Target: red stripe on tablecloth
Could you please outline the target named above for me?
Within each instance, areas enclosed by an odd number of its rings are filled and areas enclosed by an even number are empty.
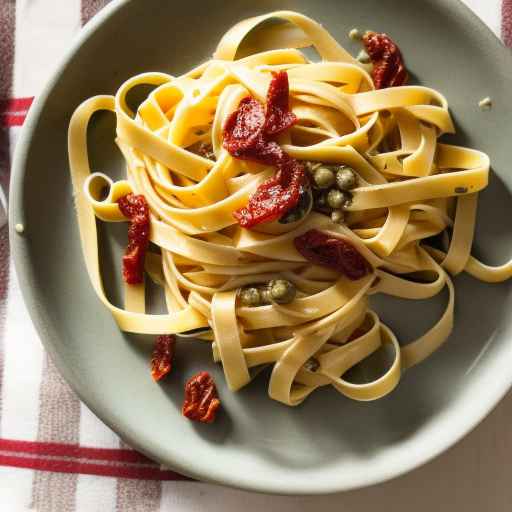
[[[0,455],[0,465],[43,471],[77,474],[83,474],[124,478],[156,480],[191,480],[188,478],[169,470],[161,470],[157,467],[139,466],[124,466],[94,463],[84,462],[76,460],[49,459],[42,457],[27,457],[12,455]]]
[[[17,452],[22,452],[28,454],[47,456],[61,456],[93,460],[98,460],[112,462],[140,463],[149,464],[156,464],[145,456],[134,450],[128,449],[113,449],[79,446],[81,445],[50,442],[32,441],[5,439],[0,439],[0,451]]]
[[[13,98],[0,100],[0,127],[11,127],[23,125],[28,111],[34,99],[33,97],[27,97],[25,98]]]
[[[0,100],[0,113],[7,113],[26,112],[32,104],[34,97],[25,97],[23,98],[14,98],[4,99]]]
[[[8,128],[18,126],[22,126],[26,118],[26,113],[21,114],[6,114],[0,115],[0,127],[6,127]]]

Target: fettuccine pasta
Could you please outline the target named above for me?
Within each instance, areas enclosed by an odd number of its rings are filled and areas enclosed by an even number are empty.
[[[273,365],[268,390],[270,397],[288,405],[297,405],[318,388],[329,385],[353,400],[375,400],[394,390],[403,371],[423,361],[444,343],[451,333],[454,320],[454,288],[451,277],[464,271],[485,282],[500,282],[512,276],[512,261],[500,267],[489,267],[471,256],[478,194],[488,184],[489,156],[479,151],[438,142],[440,135],[455,132],[446,99],[434,89],[411,85],[376,90],[368,72],[318,23],[296,12],[281,11],[240,21],[223,36],[211,60],[178,77],[158,72],[143,73],[125,81],[114,96],[96,96],[85,101],[73,114],[69,129],[69,158],[77,216],[86,267],[96,294],[123,331],[150,334],[194,334],[195,338],[211,344],[213,359],[222,364],[228,387],[236,391],[249,383],[263,365]],[[274,167],[233,157],[223,146],[223,130],[227,119],[248,95],[264,103],[273,72],[288,72],[290,107],[298,121],[277,140],[289,156],[300,161],[349,166],[357,175],[357,185],[345,210],[345,222],[334,222],[330,216],[314,210],[292,223],[268,222],[247,230],[239,225],[233,213],[246,205],[259,186],[275,173]],[[102,283],[96,222],[126,222],[117,201],[128,193],[144,195],[150,210],[150,249],[145,258],[145,274],[162,288],[168,312],[158,315],[146,313],[144,284],[125,285],[125,307],[114,306],[106,297]],[[403,346],[369,306],[370,295],[382,294],[414,300],[426,300],[447,289],[446,310],[432,327],[419,338]],[[372,267],[368,274],[355,280],[304,259],[293,240],[312,229],[349,242]],[[117,119],[116,142],[126,162],[126,179],[115,182],[105,174],[90,171],[87,147],[87,128],[92,115],[99,111],[111,111]],[[268,303],[252,307],[239,303],[240,289],[284,278],[296,287],[296,298],[288,304]],[[384,347],[395,355],[376,380],[357,384],[343,378],[347,371]],[[134,113],[127,104],[127,94],[141,84],[155,87]],[[323,60],[313,63],[298,49],[313,46]],[[244,47],[248,34],[258,34],[261,48]],[[431,237],[444,234],[444,250],[430,245]],[[209,156],[195,150],[203,143],[212,147]]]

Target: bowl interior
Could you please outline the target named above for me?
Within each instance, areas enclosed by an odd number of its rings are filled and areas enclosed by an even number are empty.
[[[444,139],[480,149],[490,154],[493,168],[490,185],[481,195],[475,252],[486,261],[496,264],[507,259],[512,244],[509,220],[512,215],[509,145],[512,135],[510,92],[512,84],[510,58],[495,37],[460,3],[439,1],[399,0],[263,0],[258,2],[206,0],[197,9],[184,2],[161,0],[117,2],[89,26],[50,86],[34,107],[17,152],[12,192],[11,224],[22,222],[26,225],[25,237],[13,236],[16,262],[26,300],[44,342],[63,374],[88,405],[107,423],[133,445],[169,466],[194,477],[261,491],[291,493],[317,493],[348,489],[381,481],[415,467],[442,451],[476,424],[508,388],[512,376],[509,309],[512,301],[510,284],[486,285],[465,276],[456,277],[456,328],[445,346],[420,366],[409,371],[393,394],[377,402],[361,403],[348,400],[329,389],[316,392],[301,407],[289,408],[269,400],[266,391],[268,372],[262,373],[251,385],[234,395],[226,389],[221,368],[212,362],[208,344],[191,341],[180,344],[173,374],[163,385],[153,384],[148,370],[149,338],[121,333],[93,293],[83,264],[72,200],[66,146],[67,127],[71,113],[82,100],[96,94],[113,93],[125,79],[139,72],[158,70],[177,75],[209,57],[222,34],[238,19],[277,9],[293,9],[318,19],[346,47],[356,53],[360,48],[346,36],[352,27],[385,31],[398,41],[415,82],[436,88],[447,96],[457,128],[457,135]],[[217,382],[224,406],[218,422],[207,427],[183,420],[180,413],[184,381],[198,369],[209,369]],[[375,306],[404,342],[421,333],[441,314],[444,299],[415,303],[380,297]],[[92,168],[114,175],[122,170],[120,156],[113,143],[114,119],[108,114],[96,116],[90,130]],[[119,226],[101,227],[103,257],[115,268],[124,245],[125,229]],[[112,269],[104,278],[115,301],[119,273]],[[483,113],[476,104],[485,96],[493,98],[493,108]]]

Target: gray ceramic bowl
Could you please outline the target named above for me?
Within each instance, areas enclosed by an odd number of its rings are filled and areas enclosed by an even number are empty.
[[[503,262],[510,255],[512,209],[510,168],[512,61],[508,51],[468,9],[455,0],[319,0],[203,1],[195,6],[172,0],[115,1],[86,27],[51,82],[32,107],[16,151],[11,191],[10,226],[22,221],[27,229],[22,237],[10,230],[15,260],[26,302],[41,338],[65,378],[92,410],[133,446],[174,469],[196,478],[253,490],[293,494],[334,492],[372,484],[402,474],[438,455],[472,429],[508,391],[512,378],[511,285],[486,285],[464,276],[456,279],[456,329],[445,346],[424,363],[406,374],[398,388],[388,397],[373,403],[350,402],[331,390],[317,392],[298,408],[287,408],[267,398],[265,374],[236,395],[226,389],[221,369],[213,364],[206,344],[181,345],[173,376],[162,386],[153,383],[148,372],[149,343],[145,338],[123,335],[92,292],[83,264],[73,206],[67,160],[66,133],[71,112],[85,97],[112,92],[130,75],[155,69],[177,74],[208,58],[224,31],[241,18],[277,9],[294,9],[320,20],[344,45],[356,52],[356,44],[348,40],[347,31],[354,26],[389,32],[399,43],[415,80],[441,90],[449,100],[459,134],[451,140],[489,152],[494,170],[489,187],[481,196],[475,251],[489,263]],[[206,368],[214,373],[225,408],[214,426],[197,425],[181,418],[182,384],[193,371]],[[406,340],[422,332],[441,312],[442,302],[412,303],[389,299],[377,304],[384,318]],[[113,118],[99,116],[90,131],[93,169],[119,172],[121,159],[112,142]],[[105,261],[118,262],[125,234],[121,228],[116,239],[103,245],[102,254]],[[484,96],[492,96],[493,109],[482,113],[476,104]],[[114,297],[117,283],[112,277],[107,284]]]

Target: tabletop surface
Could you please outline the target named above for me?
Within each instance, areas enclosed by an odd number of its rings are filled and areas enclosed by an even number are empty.
[[[249,493],[207,484],[177,481],[163,482],[163,486],[172,492],[163,492],[160,510],[187,511],[234,511],[243,508],[244,512],[259,512],[265,508],[285,512],[311,511],[366,512],[377,507],[381,510],[428,512],[434,510],[503,512],[512,510],[512,487],[508,470],[512,460],[512,430],[507,422],[512,416],[512,393],[509,393],[486,419],[472,432],[450,450],[426,465],[404,476],[376,486],[340,494],[320,497],[283,497]],[[5,467],[0,467],[0,510],[13,511],[22,509],[2,507],[15,502],[17,492],[22,492],[20,473],[27,470]],[[494,32],[499,33],[500,17],[500,0],[464,0],[490,27]],[[16,93],[20,96],[33,94],[34,88],[32,84],[35,79],[28,68],[14,80],[19,80]],[[21,52],[31,50],[22,48]],[[49,62],[49,68],[55,63]]]

